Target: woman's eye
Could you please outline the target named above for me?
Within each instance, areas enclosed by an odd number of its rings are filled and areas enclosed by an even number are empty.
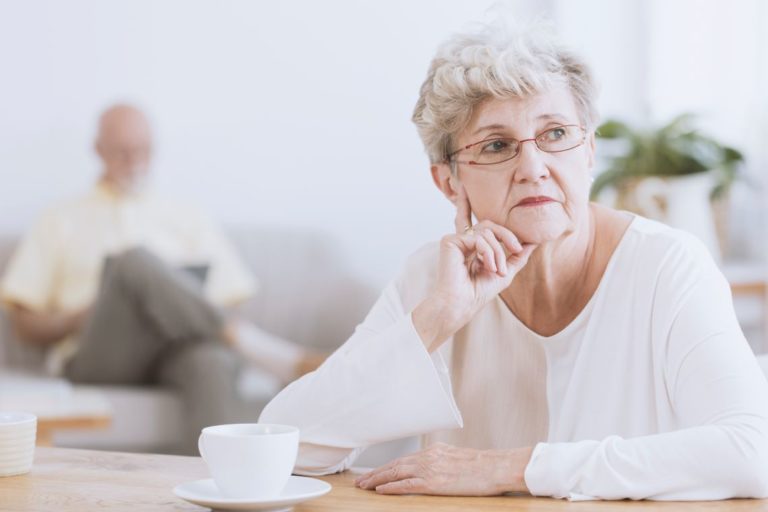
[[[507,141],[501,140],[494,140],[482,146],[481,151],[484,153],[495,153],[502,152],[508,149],[510,145]]]
[[[566,133],[566,129],[563,127],[559,127],[550,130],[545,133],[545,139],[549,141],[557,141],[565,137]]]

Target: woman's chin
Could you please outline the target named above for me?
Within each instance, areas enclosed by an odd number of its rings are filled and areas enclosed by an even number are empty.
[[[508,226],[511,231],[515,234],[520,242],[524,244],[534,244],[538,245],[556,240],[562,237],[566,231],[565,226],[559,223],[545,222],[538,223],[534,222],[519,226]]]
[[[512,231],[521,243],[536,244],[542,244],[556,240],[564,236],[571,225],[570,219],[558,202],[544,206],[524,208],[514,208],[510,211],[505,223],[506,227]]]

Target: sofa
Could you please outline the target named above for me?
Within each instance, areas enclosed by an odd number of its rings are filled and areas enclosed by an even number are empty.
[[[363,318],[377,296],[377,290],[350,273],[344,263],[345,258],[336,241],[323,233],[296,228],[248,226],[228,229],[228,234],[259,281],[259,292],[244,308],[246,314],[265,330],[315,348],[330,351],[344,342]],[[135,451],[173,453],[183,419],[180,403],[170,390],[153,387],[98,386],[109,402],[113,411],[112,427],[105,431],[57,433],[55,441],[58,446]],[[35,375],[43,373],[44,351],[21,343],[12,332],[6,314],[1,312],[0,321],[0,371]],[[280,384],[265,373],[250,367],[240,378],[240,391],[248,396],[249,401],[262,406],[280,389]],[[0,273],[4,269],[17,241],[17,237],[0,238]]]

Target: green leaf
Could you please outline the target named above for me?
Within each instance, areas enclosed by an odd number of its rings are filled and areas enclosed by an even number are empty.
[[[597,128],[596,133],[601,138],[611,139],[627,137],[632,133],[628,126],[622,122],[614,120],[608,120]]]
[[[590,200],[596,200],[603,189],[610,186],[615,186],[620,182],[628,177],[625,170],[620,168],[615,169],[610,169],[603,172],[596,177],[592,185],[590,193]]]
[[[695,126],[696,115],[683,112],[655,130],[645,130],[635,129],[622,121],[608,120],[598,128],[598,136],[605,139],[623,139],[627,144],[624,152],[610,159],[606,171],[598,176],[593,186],[591,195],[594,199],[606,186],[617,186],[628,177],[656,176],[671,177],[716,170],[718,179],[712,195],[719,195],[727,191],[734,179],[738,177],[739,164],[744,160],[743,154],[734,148],[723,145],[714,139],[698,132]]]

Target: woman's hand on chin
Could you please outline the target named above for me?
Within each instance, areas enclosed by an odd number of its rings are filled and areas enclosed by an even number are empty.
[[[361,489],[372,490],[382,494],[420,494],[466,496],[489,496],[498,495],[508,492],[528,492],[524,479],[524,472],[532,454],[532,448],[523,448],[512,450],[480,450],[468,448],[461,448],[439,443],[420,452],[398,459],[355,479],[355,485]]]
[[[462,186],[458,188],[456,232],[441,239],[436,288],[413,312],[413,320],[415,328],[430,352],[434,350],[463,326],[489,301],[510,285],[515,276],[525,265],[536,246],[532,244],[521,244],[515,235],[505,227],[486,220],[472,226],[470,203]]]

